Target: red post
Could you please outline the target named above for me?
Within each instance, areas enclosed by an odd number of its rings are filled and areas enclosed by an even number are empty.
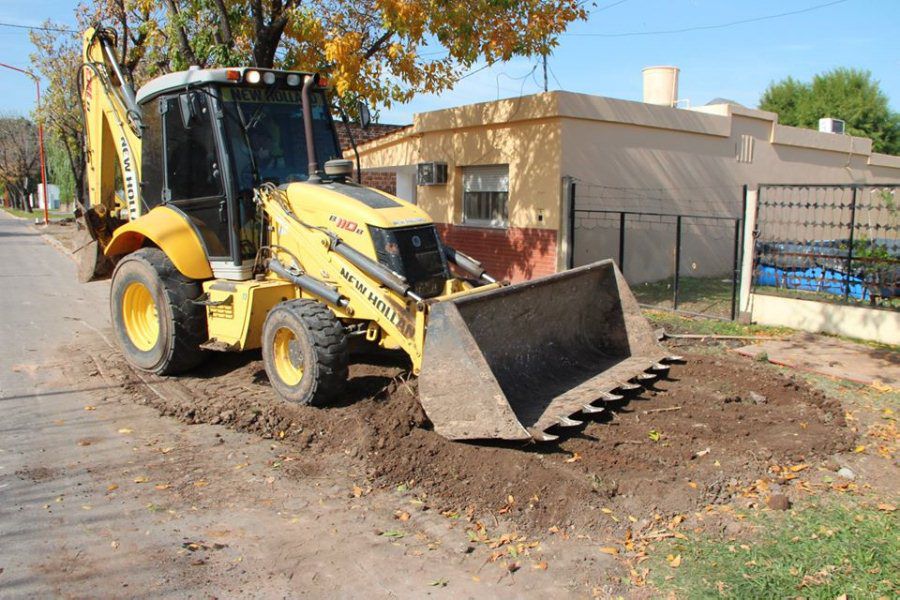
[[[47,188],[46,174],[44,153],[43,130],[42,119],[39,119],[38,126],[40,168],[44,199],[44,223],[49,225],[49,200]],[[40,109],[40,85],[39,78],[34,74],[29,71],[9,65],[4,63],[0,63],[0,67],[4,67],[24,74],[32,78],[35,82],[37,95],[37,103],[36,108]]]
[[[44,221],[45,225],[49,225],[49,198],[47,184],[44,148],[43,125],[43,119],[39,117],[38,124],[39,150],[40,165],[44,202]],[[40,110],[40,85],[38,77],[34,77],[37,94],[37,106]]]

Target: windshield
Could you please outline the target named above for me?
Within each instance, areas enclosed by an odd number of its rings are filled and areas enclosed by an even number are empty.
[[[227,116],[225,123],[239,191],[247,192],[265,181],[278,185],[296,181],[305,181],[308,177],[308,159],[306,149],[301,94],[300,89],[284,89],[277,87],[222,87],[222,97]],[[338,155],[325,96],[322,91],[310,91],[311,108],[317,162],[320,166]]]

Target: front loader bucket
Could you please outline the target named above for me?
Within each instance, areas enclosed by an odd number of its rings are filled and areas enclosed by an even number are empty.
[[[578,425],[576,413],[590,414],[603,410],[592,403],[621,398],[612,391],[636,386],[627,382],[634,379],[652,379],[651,370],[662,370],[665,357],[625,280],[612,260],[605,260],[546,277],[435,303],[430,311],[419,383],[420,401],[437,433],[451,439],[551,440],[557,438],[547,429]]]

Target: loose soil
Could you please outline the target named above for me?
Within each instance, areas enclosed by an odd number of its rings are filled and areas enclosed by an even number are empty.
[[[416,399],[416,382],[393,355],[355,355],[346,396],[334,406],[319,408],[292,405],[278,398],[268,384],[259,353],[213,354],[204,366],[181,378],[150,377],[130,370],[118,350],[100,345],[70,349],[74,376],[94,376],[118,383],[127,396],[185,422],[218,424],[280,440],[291,453],[285,468],[298,477],[342,474],[351,486],[393,487],[402,485],[424,498],[432,509],[484,518],[490,513],[526,532],[568,527],[611,532],[629,525],[611,520],[601,508],[643,519],[655,514],[674,515],[711,504],[728,502],[742,487],[764,475],[771,464],[786,465],[823,458],[851,447],[853,435],[846,426],[840,405],[796,378],[783,376],[760,364],[739,356],[688,355],[686,364],[673,367],[669,378],[620,403],[555,444],[479,444],[448,441],[433,432]],[[121,395],[106,390],[106,400]]]

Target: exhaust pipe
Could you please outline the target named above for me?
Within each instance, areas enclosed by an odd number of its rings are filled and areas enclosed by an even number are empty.
[[[308,183],[321,183],[321,179],[318,173],[318,164],[315,150],[312,119],[311,109],[310,90],[318,78],[318,74],[314,74],[307,77],[304,82],[301,92],[302,108],[304,120],[304,128],[308,161]]]

